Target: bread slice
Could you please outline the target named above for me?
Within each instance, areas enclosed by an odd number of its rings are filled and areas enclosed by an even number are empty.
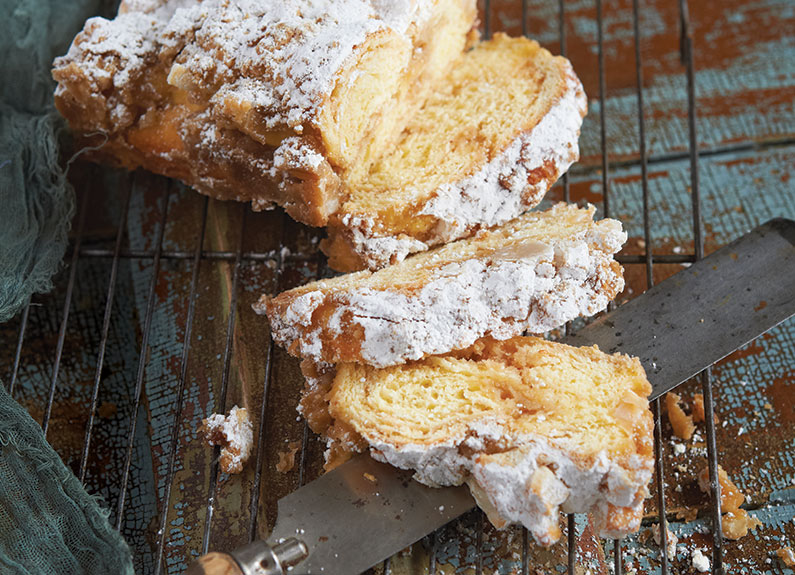
[[[395,2],[376,0],[288,0],[278,1],[230,0],[123,0],[116,19],[91,18],[63,58],[55,59],[53,75],[58,84],[55,103],[83,144],[102,145],[91,156],[112,161],[130,169],[140,166],[184,181],[200,191],[219,198],[251,201],[256,209],[279,203],[294,217],[311,225],[323,225],[340,203],[341,181],[357,170],[366,170],[371,161],[394,143],[400,132],[466,45],[477,14],[474,0],[415,0]]]
[[[560,537],[559,512],[592,512],[598,534],[604,537],[619,538],[639,529],[653,467],[653,422],[647,399],[651,389],[639,360],[618,354],[608,355],[593,347],[577,348],[533,337],[517,337],[501,342],[486,337],[465,350],[382,369],[350,363],[321,367],[306,360],[302,366],[309,383],[300,409],[314,430],[329,438],[328,468],[339,464],[352,453],[368,450],[374,458],[414,472],[416,480],[435,487],[468,483],[478,503],[498,528],[511,523],[523,523],[541,545],[550,545]]]
[[[528,331],[539,335],[579,316],[597,314],[623,289],[622,267],[612,258],[627,238],[618,221],[607,219],[593,222],[595,207],[581,208],[561,203],[546,211],[528,213],[498,228],[409,257],[402,262],[376,272],[364,271],[303,285],[272,298],[263,296],[253,308],[259,313],[265,313],[270,318],[272,337],[292,354],[322,363],[354,362],[383,367],[467,347],[486,334],[502,340]]]
[[[366,173],[353,175],[347,183],[347,199],[329,221],[328,240],[321,245],[332,268],[341,271],[379,268],[432,246],[468,236],[478,229],[503,224],[539,203],[550,186],[578,159],[578,135],[588,105],[581,85],[566,58],[554,57],[532,40],[496,34],[492,40],[479,43],[456,62],[419,112],[411,118],[396,147],[370,166]]]

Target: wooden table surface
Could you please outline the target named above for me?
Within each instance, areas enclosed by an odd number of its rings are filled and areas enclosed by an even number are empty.
[[[267,320],[254,315],[250,306],[263,292],[274,293],[328,273],[316,246],[322,232],[294,223],[280,211],[253,213],[243,205],[210,201],[178,184],[143,172],[128,174],[77,162],[70,173],[86,215],[84,227],[75,218],[74,240],[82,245],[73,266],[66,265],[51,294],[34,298],[21,340],[22,316],[0,327],[0,376],[38,421],[44,417],[51,388],[55,398],[47,436],[67,463],[78,473],[97,371],[98,404],[85,475],[86,488],[103,498],[134,551],[138,573],[154,573],[162,533],[165,571],[179,574],[204,545],[223,551],[246,542],[251,533],[267,534],[275,519],[275,501],[321,473],[323,447],[294,412],[302,382],[297,361],[271,345]],[[570,173],[571,201],[588,201],[623,222],[631,237],[622,255],[686,256],[694,251],[686,73],[680,53],[679,9],[677,0],[640,0],[639,15],[652,245],[645,245],[632,0],[603,1],[604,101],[600,101],[596,7],[592,0],[567,0],[565,6],[565,48],[591,99],[581,138],[582,159]],[[795,3],[790,0],[689,2],[693,30],[700,193],[706,252],[713,250],[772,217],[795,217],[795,108]],[[764,524],[747,538],[724,544],[728,573],[792,573],[773,553],[795,542],[795,323],[789,320],[713,368],[719,461],[747,497],[746,508]],[[465,573],[566,572],[566,539],[547,551],[528,544],[521,528],[496,531],[475,511],[374,569],[379,573]],[[705,456],[703,423],[691,441],[676,440],[663,416],[666,510],[679,543],[673,573],[694,573],[689,553],[696,547],[710,555],[709,498],[698,490],[695,478]],[[200,419],[235,404],[247,406],[254,415],[262,455],[237,476],[212,476],[213,456],[196,435]],[[521,2],[494,1],[481,21],[492,29],[533,36],[554,53],[561,53],[558,1],[527,1],[524,29]],[[646,532],[658,519],[652,497],[640,536],[628,539],[623,546],[626,572],[657,572],[658,549]],[[585,517],[578,517],[578,573],[609,573],[614,544],[595,539]],[[626,263],[627,288],[619,299],[631,298],[647,289],[645,264]],[[300,445],[293,470],[277,472],[278,453]],[[658,282],[680,270],[687,262],[654,264],[653,275]],[[103,362],[98,367],[109,286],[113,291]],[[133,434],[129,480],[120,506],[129,434]],[[601,114],[604,118],[608,179],[602,177]],[[690,381],[679,389],[688,405],[701,386]],[[73,268],[74,284],[65,323],[65,296]],[[110,258],[119,228],[121,258]],[[563,186],[557,185],[546,201],[563,199]],[[63,327],[63,351],[56,369],[56,348]],[[14,371],[15,350],[22,341],[18,371]],[[195,263],[194,254],[200,241],[205,254]],[[140,400],[136,411],[136,384],[140,383]]]

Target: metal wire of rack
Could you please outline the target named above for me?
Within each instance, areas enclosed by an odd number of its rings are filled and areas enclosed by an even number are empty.
[[[137,369],[123,470],[115,512],[117,526],[121,526],[127,500],[134,440],[141,402],[144,373],[149,358],[146,353],[151,327],[157,279],[163,260],[185,260],[190,262],[191,272],[189,303],[181,353],[176,407],[170,435],[163,508],[167,507],[171,493],[178,456],[178,440],[187,383],[187,368],[202,262],[224,260],[233,266],[231,300],[223,357],[220,411],[224,410],[229,376],[241,266],[243,262],[275,262],[275,280],[277,291],[281,284],[286,262],[318,258],[313,254],[287,254],[282,250],[256,252],[243,250],[246,210],[241,207],[243,221],[236,251],[204,250],[207,223],[208,201],[205,197],[194,248],[190,251],[164,250],[163,241],[173,184],[165,190],[162,211],[152,247],[148,249],[125,249],[123,243],[133,189],[126,189],[113,249],[85,247],[81,241],[89,199],[85,196],[80,207],[73,244],[69,256],[69,272],[42,427],[47,434],[59,379],[59,373],[74,292],[77,266],[81,259],[110,259],[111,263],[87,421],[78,471],[79,478],[85,481],[103,375],[103,368],[108,342],[120,263],[124,259],[151,260],[152,267],[142,327]],[[653,268],[655,264],[688,263],[702,258],[704,254],[698,169],[699,158],[696,113],[693,42],[686,0],[679,0],[682,60],[686,68],[694,254],[662,255],[653,253],[649,204],[648,164],[643,103],[643,70],[639,22],[641,13],[637,0],[632,0],[633,20],[645,252],[618,258],[623,264],[645,264],[647,288],[654,284]],[[723,555],[717,473],[718,460],[713,419],[712,383],[709,369],[700,375],[704,400],[711,495],[713,549],[712,562],[714,574],[723,574]],[[271,384],[274,346],[271,340],[264,354],[265,367],[264,392],[259,407],[260,425],[255,431],[258,441],[254,458],[255,474],[250,496],[248,537],[251,541],[257,534],[259,500],[263,477],[265,419],[268,409],[268,389]],[[660,526],[666,526],[663,453],[659,399],[653,402],[657,499]],[[601,177],[605,216],[610,216],[610,161],[606,140],[607,113],[600,113]],[[31,308],[30,302],[21,315],[9,386],[12,395],[17,384]],[[202,532],[202,551],[208,551],[218,473],[217,456],[210,470],[206,520]],[[602,1],[595,0],[598,32],[599,101],[604,103],[607,83],[604,60]],[[166,509],[162,509],[158,524],[154,574],[164,573],[164,552],[167,542]],[[568,515],[568,573],[573,573],[577,560],[575,516]],[[483,572],[483,514],[477,520],[475,573]],[[306,456],[309,433],[305,425],[299,461],[299,486],[306,480]],[[566,54],[565,1],[558,0],[561,53]],[[528,574],[528,533],[523,529],[521,573]],[[614,541],[615,574],[622,574],[622,542]],[[430,573],[435,573],[437,564],[436,538],[431,536]],[[484,21],[487,37],[491,29],[490,1],[486,0]],[[564,176],[562,182],[564,200],[570,201],[569,178]],[[527,34],[527,3],[522,1],[523,33]],[[661,572],[668,573],[667,555],[660,551]],[[663,527],[659,549],[666,549],[666,531]],[[283,221],[280,232],[283,244],[285,227]]]

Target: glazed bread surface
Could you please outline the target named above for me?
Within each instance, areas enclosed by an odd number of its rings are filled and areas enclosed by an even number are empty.
[[[91,18],[75,39],[67,54],[55,60],[53,75],[58,84],[54,102],[82,143],[101,147],[93,155],[131,169],[140,166],[160,174],[181,179],[202,192],[220,198],[252,201],[256,209],[280,203],[295,218],[311,225],[323,225],[340,203],[344,178],[362,169],[395,142],[405,123],[424,102],[431,88],[464,49],[477,14],[474,0],[411,0],[385,3],[377,0],[269,1],[247,0],[124,0],[115,19]]]
[[[653,423],[647,399],[651,389],[639,360],[618,354],[608,356],[594,347],[577,348],[537,338],[521,336],[503,341],[483,338],[468,349],[384,369],[350,363],[326,366],[303,362],[308,385],[300,409],[314,430],[329,438],[328,467],[336,466],[353,453],[368,450],[377,459],[416,472],[415,479],[432,486],[469,484],[478,503],[497,527],[520,522],[545,546],[559,539],[559,512],[591,512],[601,536],[616,538],[638,530],[653,466]]]
[[[622,267],[612,258],[627,238],[618,221],[607,219],[593,221],[595,209],[559,203],[547,211],[527,213],[498,228],[421,253],[376,272],[363,271],[311,283],[279,294],[274,299],[264,295],[253,309],[269,316],[273,338],[294,355],[326,363],[354,362],[383,367],[467,347],[486,334],[502,340],[526,332],[541,334],[575,318],[600,312],[623,288]]]
[[[329,239],[322,244],[333,270],[344,271],[380,268],[431,246],[468,236],[478,229],[503,224],[539,203],[550,186],[578,159],[578,135],[588,105],[581,85],[566,58],[554,57],[534,41],[497,34],[491,40],[481,42],[457,60],[416,115],[411,117],[396,146],[370,165],[368,170],[348,178],[346,199],[329,221]]]

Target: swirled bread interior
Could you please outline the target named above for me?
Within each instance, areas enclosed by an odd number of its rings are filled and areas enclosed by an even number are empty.
[[[638,529],[653,465],[652,419],[647,399],[651,389],[639,360],[621,355],[606,355],[594,347],[576,348],[530,336],[501,341],[484,338],[465,350],[382,369],[349,363],[326,368],[304,362],[309,385],[301,409],[314,429],[330,438],[329,464],[334,467],[349,454],[369,447],[373,456],[397,466],[415,470],[417,479],[432,486],[468,483],[496,526],[522,522],[543,545],[558,539],[558,510],[592,513],[602,536],[619,537]]]
[[[533,40],[496,34],[492,40],[481,42],[455,62],[446,77],[439,82],[422,108],[410,119],[396,146],[346,182],[348,198],[329,222],[329,240],[322,245],[332,268],[342,271],[381,267],[430,246],[468,235],[475,228],[501,224],[537,204],[554,181],[578,158],[577,136],[587,106],[582,88],[566,58],[555,57]]]

